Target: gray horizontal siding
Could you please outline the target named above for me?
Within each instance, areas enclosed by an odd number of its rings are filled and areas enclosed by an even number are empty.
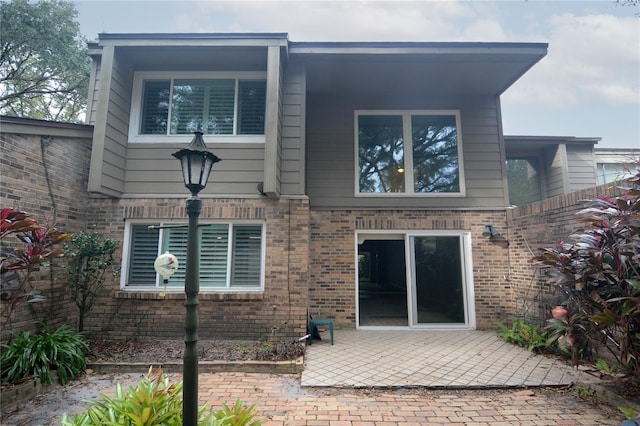
[[[504,159],[501,153],[497,105],[493,97],[465,98],[437,98],[426,96],[395,97],[385,104],[384,99],[353,96],[346,97],[309,96],[307,103],[307,190],[312,208],[431,208],[436,209],[457,208],[500,208],[507,205],[503,181]],[[439,196],[389,197],[369,197],[355,196],[354,144],[354,113],[355,109],[426,109],[439,110],[444,109],[461,110],[461,134],[466,190],[466,195],[462,197]]]
[[[570,187],[570,191],[575,191],[595,186],[597,186],[597,180],[595,164],[595,156],[591,146],[575,146],[567,145],[567,158]]]
[[[117,186],[110,189],[124,191],[125,164],[127,152],[128,122],[130,106],[130,95],[132,84],[132,74],[130,69],[119,60],[116,51],[111,77],[108,107],[107,125],[105,135],[105,140],[103,157],[105,169],[103,169],[103,174],[107,174],[107,166],[111,171],[108,175],[118,184]]]
[[[179,161],[171,154],[183,148],[164,144],[150,144],[130,143],[128,149],[126,166],[125,193],[128,196],[139,194],[151,195],[182,194],[186,191],[184,187]],[[258,195],[257,185],[264,179],[264,144],[227,144],[221,145],[209,144],[207,148],[222,160],[214,165],[207,186],[200,194],[227,194],[232,195],[243,194]]]
[[[564,194],[567,190],[566,185],[566,153],[564,145],[559,145],[557,148],[548,150],[545,154],[545,159],[544,164],[549,164],[546,173],[547,179],[546,196],[551,197]]]
[[[130,95],[132,83],[132,71],[129,66],[118,58],[117,52],[112,48],[105,48],[101,57],[97,59],[95,76],[96,80],[92,85],[94,89],[91,105],[90,119],[94,125],[92,160],[89,181],[89,190],[95,192],[112,196],[120,196],[124,190],[125,169],[126,165],[128,121],[130,106]]]
[[[304,182],[305,176],[304,151],[305,121],[304,117],[305,105],[305,89],[304,74],[302,68],[294,65],[285,71],[282,95],[281,110],[282,126],[280,150],[280,172],[281,194],[286,195],[304,195],[305,187]]]

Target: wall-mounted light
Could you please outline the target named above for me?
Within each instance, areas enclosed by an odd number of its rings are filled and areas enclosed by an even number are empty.
[[[499,236],[500,234],[492,225],[488,224],[486,224],[484,230],[482,234],[483,237],[489,237],[487,238],[492,239],[495,237]]]

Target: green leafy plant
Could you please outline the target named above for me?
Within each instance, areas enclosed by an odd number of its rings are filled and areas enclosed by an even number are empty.
[[[78,331],[82,332],[84,328],[84,320],[92,307],[104,283],[109,271],[113,277],[119,273],[118,269],[113,267],[117,260],[113,256],[119,244],[107,236],[102,240],[98,232],[87,233],[81,232],[74,235],[69,242],[65,244],[65,256],[68,260],[67,268],[69,279],[68,285],[72,299],[75,303],[79,311],[78,322]]]
[[[547,345],[548,333],[546,332],[539,326],[534,324],[529,324],[521,320],[515,320],[511,328],[509,328],[503,324],[498,324],[499,330],[496,335],[509,343],[527,348],[528,351],[533,352],[542,352]]]
[[[548,320],[548,325],[544,328],[550,332],[545,346],[550,347],[555,344],[561,352],[566,352],[570,357],[574,365],[578,365],[589,345],[588,333],[591,327],[590,323],[584,315],[580,315],[576,313],[569,313],[567,317],[557,319],[553,318]]]
[[[595,391],[588,386],[582,385],[577,385],[574,389],[574,394],[582,398],[588,398],[594,396],[595,392]]]
[[[636,425],[640,424],[640,419],[638,419],[637,414],[634,409],[627,407],[623,407],[621,406],[617,408],[622,412],[626,419],[626,420],[630,421],[629,423],[623,422],[622,426],[632,425]]]
[[[54,369],[57,373],[59,382],[64,385],[71,379],[75,378],[84,373],[86,366],[85,354],[90,349],[86,338],[67,325],[63,325],[52,333],[48,326],[43,324],[43,331],[34,335],[27,331],[20,333],[12,333],[8,344],[2,344],[2,353],[0,360],[3,381],[11,383],[36,375],[44,385],[53,383],[52,373]]]
[[[640,167],[635,175],[620,183],[625,194],[614,198],[608,197],[587,201],[584,209],[579,212],[578,221],[584,225],[569,236],[569,241],[561,242],[557,248],[545,248],[534,260],[535,264],[547,271],[549,282],[557,286],[568,297],[568,304],[573,314],[565,325],[554,319],[549,325],[556,337],[563,333],[569,337],[574,331],[584,332],[583,338],[588,341],[597,342],[616,359],[617,366],[640,379]],[[577,329],[578,322],[582,330]]]
[[[9,320],[18,302],[25,301],[32,303],[45,300],[35,287],[31,285],[31,277],[40,267],[45,266],[54,258],[64,255],[64,250],[56,246],[71,238],[74,234],[62,233],[55,228],[47,226],[43,228],[26,213],[12,208],[3,208],[0,212],[0,283],[3,296],[7,295],[9,303],[6,313],[5,325]],[[9,242],[5,239],[11,235],[15,236],[20,242]]]
[[[120,425],[137,426],[158,425],[175,426],[182,425],[183,418],[182,397],[183,382],[171,383],[167,375],[163,374],[161,369],[151,369],[145,378],[134,387],[130,387],[125,394],[120,383],[116,384],[116,395],[112,397],[101,394],[102,400],[89,401],[92,405],[87,412],[78,414],[71,418],[64,412],[61,421],[61,426],[89,426]],[[206,426],[260,426],[265,420],[256,419],[255,404],[247,408],[239,399],[232,408],[224,404],[222,409],[217,411],[211,410],[206,404],[199,408],[198,417],[198,424]]]
[[[596,362],[596,367],[601,371],[603,371],[607,373],[614,373],[616,369],[616,367],[614,366],[610,366],[606,361],[602,359],[598,359]]]
[[[259,426],[266,422],[262,419],[255,419],[257,415],[255,411],[256,404],[249,406],[245,406],[241,400],[237,400],[232,408],[223,403],[221,410],[214,412],[213,415],[216,419],[222,421],[224,425],[235,426]]]

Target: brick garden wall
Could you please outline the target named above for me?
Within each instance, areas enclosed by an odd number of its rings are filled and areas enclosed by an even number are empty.
[[[495,311],[504,311],[513,303],[509,284],[503,278],[508,274],[507,259],[507,245],[501,238],[491,241],[482,236],[485,224],[492,223],[499,231],[506,227],[504,211],[419,211],[415,210],[383,211],[311,211],[310,277],[309,284],[309,304],[311,315],[336,319],[336,327],[354,328],[356,324],[356,245],[354,240],[356,231],[389,230],[407,231],[416,230],[470,230],[472,234],[472,249],[477,327],[485,329],[491,327],[500,317]]]
[[[550,315],[550,309],[556,304],[562,301],[562,295],[557,293],[556,289],[546,284],[544,275],[532,265],[532,257],[540,253],[539,249],[556,247],[559,242],[567,240],[570,234],[580,227],[575,214],[583,208],[583,200],[593,199],[606,195],[616,196],[623,192],[612,185],[608,184],[547,199],[520,207],[508,210],[507,214],[510,260],[511,267],[510,280],[515,295],[514,304],[511,312],[543,323]]]
[[[212,219],[228,221],[247,220],[263,221],[266,227],[265,289],[263,293],[199,293],[199,339],[235,339],[284,341],[303,336],[306,332],[306,300],[307,296],[309,225],[308,200],[304,198],[273,200],[252,198],[248,199],[204,199],[200,220]],[[155,293],[120,290],[120,279],[112,279],[85,324],[87,331],[100,337],[120,339],[143,339],[156,338],[181,339],[184,335],[184,293],[168,293],[164,298]],[[96,213],[89,218],[90,225],[120,242],[118,257],[121,257],[125,223],[131,219],[161,220],[186,218],[184,199],[123,199],[119,200],[93,200],[91,211]]]
[[[91,151],[91,139],[59,136],[45,136],[2,133],[0,137],[0,208],[11,207],[25,211],[42,225],[50,224],[65,232],[86,231],[89,199],[86,189]],[[37,330],[38,326],[30,312],[31,307],[37,319],[45,320],[53,329],[64,323],[76,326],[77,310],[71,301],[66,290],[66,272],[61,268],[62,260],[56,258],[49,267],[41,267],[39,272],[33,276],[32,284],[46,297],[46,301],[34,304],[19,304],[5,327],[8,303],[5,299],[0,304],[2,319],[2,341],[6,340],[8,331]],[[13,235],[2,241],[3,245],[12,244],[16,247],[25,247]]]

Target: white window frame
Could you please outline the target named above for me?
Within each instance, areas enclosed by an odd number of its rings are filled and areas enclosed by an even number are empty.
[[[465,179],[464,174],[464,164],[462,144],[462,136],[460,114],[460,110],[354,110],[354,193],[355,197],[464,197],[466,193]],[[379,115],[402,116],[405,159],[405,188],[411,190],[403,192],[360,192],[359,179],[359,152],[358,117],[362,115]],[[458,168],[459,188],[459,192],[414,192],[413,167],[413,157],[411,130],[411,115],[436,116],[455,116],[458,162]]]
[[[239,80],[267,80],[267,72],[184,72],[147,71],[143,72],[135,72],[134,77],[129,121],[128,138],[128,143],[189,143],[193,138],[193,134],[167,135],[152,135],[140,134],[141,120],[142,116],[144,84],[145,80],[152,80],[201,79],[234,79],[236,84],[235,110],[237,114],[238,90]],[[206,143],[265,143],[265,135],[219,135],[205,134]],[[238,122],[234,117],[234,134]]]
[[[131,253],[132,239],[132,230],[134,225],[172,226],[181,225],[187,226],[189,222],[173,221],[155,222],[150,220],[138,219],[126,221],[124,234],[120,278],[120,289],[124,291],[147,292],[160,292],[165,291],[165,287],[161,276],[155,273],[155,286],[128,285],[129,263]],[[200,221],[200,225],[218,224],[229,225],[231,234],[233,225],[250,225],[261,226],[261,251],[260,282],[260,286],[230,286],[232,257],[232,249],[231,238],[228,246],[226,283],[226,287],[200,287],[200,293],[214,293],[263,292],[265,283],[266,228],[265,222],[223,221]],[[184,285],[173,285],[169,284],[166,289],[166,292],[184,292]],[[162,252],[163,229],[160,229],[158,240],[158,257]],[[186,259],[178,259],[179,263],[186,264]]]

